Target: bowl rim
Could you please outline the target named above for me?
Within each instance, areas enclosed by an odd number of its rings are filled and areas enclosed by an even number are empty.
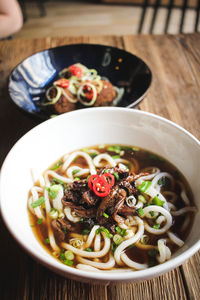
[[[127,54],[135,57],[136,58],[145,65],[148,70],[150,78],[149,79],[149,84],[145,92],[135,101],[126,106],[125,108],[129,108],[136,107],[143,99],[146,95],[150,88],[152,84],[153,76],[153,74],[149,66],[145,60],[137,55],[134,54],[124,49],[119,48],[117,47],[104,44],[88,43],[75,43],[73,44],[67,44],[54,47],[52,47],[38,51],[35,52],[21,60],[11,71],[9,76],[7,86],[8,84],[8,90],[10,98],[14,104],[21,112],[26,114],[30,116],[31,117],[35,117],[40,119],[41,120],[47,120],[50,118],[44,116],[36,111],[29,111],[22,107],[17,104],[14,97],[10,94],[10,84],[12,79],[11,78],[13,74],[13,73],[23,62],[37,54],[47,51],[51,51],[55,49],[63,48],[67,47],[68,48],[75,46],[79,47],[80,46],[91,46],[104,48],[108,47],[114,50],[121,52],[127,53]],[[115,107],[117,106],[112,106]],[[84,109],[86,108],[81,108]],[[75,109],[78,110],[80,109]]]
[[[196,143],[200,151],[200,141],[193,135],[185,129],[179,125],[165,118],[155,114],[148,112],[138,110],[134,109],[114,107],[101,107],[99,108],[89,108],[82,110],[78,110],[63,114],[55,118],[47,120],[44,122],[36,126],[29,131],[16,142],[7,155],[3,163],[2,167],[0,171],[0,211],[3,220],[8,230],[17,242],[26,252],[43,265],[57,273],[67,277],[68,276],[73,275],[73,277],[78,279],[82,278],[89,279],[94,279],[101,282],[106,281],[112,282],[123,281],[145,280],[151,278],[156,277],[173,269],[180,265],[194,254],[200,249],[200,239],[182,253],[166,262],[150,268],[144,270],[140,270],[132,272],[131,271],[127,272],[120,273],[120,271],[115,273],[107,271],[108,272],[97,272],[85,271],[70,267],[64,265],[55,259],[55,262],[48,263],[48,257],[40,257],[36,249],[32,249],[24,242],[22,237],[16,233],[14,228],[11,226],[10,222],[7,218],[7,214],[4,208],[2,197],[2,180],[6,167],[7,162],[9,159],[11,153],[15,151],[15,147],[24,140],[28,134],[32,133],[37,132],[38,128],[45,126],[49,122],[57,122],[61,119],[78,114],[82,114],[91,113],[91,115],[94,111],[110,111],[111,113],[116,111],[124,113],[144,115],[157,120],[161,121],[161,123],[167,123],[169,126],[174,127],[192,139]]]

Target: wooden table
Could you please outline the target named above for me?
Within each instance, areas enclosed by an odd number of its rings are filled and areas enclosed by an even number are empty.
[[[10,101],[7,90],[7,81],[9,73],[21,60],[33,53],[51,47],[73,43],[96,43],[110,45],[125,49],[139,56],[147,62],[153,73],[153,81],[147,96],[137,109],[155,113],[171,120],[182,126],[200,139],[200,33],[190,35],[164,36],[129,36],[117,37],[113,36],[105,37],[71,38],[52,38],[5,41],[0,41],[0,155],[1,163],[12,146],[22,135],[38,123],[22,114]],[[161,299],[200,299],[200,251],[180,267],[158,278],[139,283],[104,286],[95,286],[81,283],[60,277],[34,261],[20,248],[9,234],[2,221],[0,221],[0,239],[1,243],[0,252],[1,266],[0,296],[1,300],[24,299],[51,299],[111,299],[115,300],[128,299],[146,299],[150,300]]]

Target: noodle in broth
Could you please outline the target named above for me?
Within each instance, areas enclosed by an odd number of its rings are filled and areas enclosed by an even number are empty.
[[[45,172],[38,182],[31,188],[28,203],[31,225],[35,234],[44,247],[55,257],[65,264],[79,269],[99,272],[104,271],[115,271],[142,270],[164,262],[170,259],[173,253],[178,249],[182,247],[192,225],[193,216],[196,211],[193,202],[192,194],[188,185],[182,174],[169,162],[149,151],[135,147],[118,145],[100,145],[95,147],[85,148],[65,155]]]

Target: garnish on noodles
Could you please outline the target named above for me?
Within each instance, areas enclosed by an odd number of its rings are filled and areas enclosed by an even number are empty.
[[[51,252],[53,256],[65,265],[84,270],[97,271],[133,271],[145,269],[169,260],[175,251],[183,246],[192,225],[193,216],[196,211],[191,191],[182,174],[170,163],[157,155],[143,149],[136,147],[117,145],[100,145],[95,147],[85,148],[65,155],[50,167],[40,178],[31,189],[28,201],[28,206],[30,213],[31,226],[43,246]],[[72,72],[79,72],[75,67]]]

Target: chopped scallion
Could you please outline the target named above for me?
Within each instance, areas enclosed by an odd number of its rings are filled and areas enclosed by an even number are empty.
[[[155,257],[158,253],[158,251],[154,248],[148,251],[148,255],[151,257]]]
[[[78,174],[77,173],[81,170],[78,169],[76,169],[72,171],[72,175]]]
[[[45,241],[46,244],[49,244],[50,242],[49,238],[46,238]]]
[[[72,251],[66,250],[68,251],[65,251],[64,255],[67,260],[73,260],[74,259],[74,255]]]
[[[157,197],[159,196],[155,196],[152,200],[152,204],[159,206],[164,206],[162,205],[166,202],[161,200]]]
[[[137,187],[137,189],[141,192],[145,193],[151,185],[151,181],[144,181],[142,184]]]
[[[116,155],[112,156],[113,159],[117,159],[120,158],[120,155]]]
[[[39,206],[43,203],[45,202],[45,201],[44,197],[40,196],[42,197],[39,197],[39,199],[32,203],[31,204],[32,208],[35,208]]]
[[[141,203],[146,203],[147,202],[144,196],[143,195],[139,195],[138,197],[138,201],[143,202]]]
[[[39,218],[37,221],[38,226],[39,225],[42,224],[42,218]]]
[[[109,215],[104,212],[103,215],[105,218],[109,218]]]
[[[160,224],[156,224],[152,227],[155,229],[159,229],[160,228]]]
[[[119,180],[119,175],[115,172],[113,172],[113,176],[114,175],[116,180]]]
[[[73,264],[73,260],[70,260],[67,259],[63,260],[63,263],[67,265],[72,266]]]
[[[144,212],[142,208],[141,207],[137,209],[137,211],[139,215],[139,216],[143,216],[144,214]]]
[[[96,234],[99,234],[100,232],[104,232],[108,238],[112,238],[113,236],[109,231],[107,228],[103,227],[99,227],[96,231]]]
[[[92,250],[93,249],[89,248],[84,249],[89,252],[92,252]]]
[[[55,165],[51,167],[51,170],[57,170],[63,163],[64,162],[60,161],[59,162],[55,164]]]
[[[123,240],[122,236],[118,234],[115,234],[113,237],[113,242],[117,245],[121,244]]]

